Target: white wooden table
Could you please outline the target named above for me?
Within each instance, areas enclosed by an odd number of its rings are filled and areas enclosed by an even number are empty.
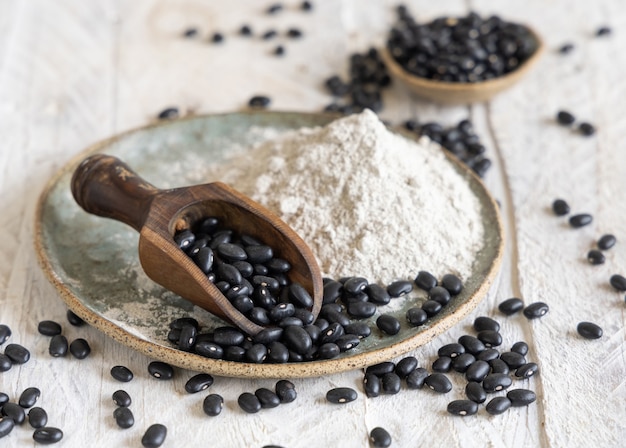
[[[461,325],[412,353],[428,368],[438,347],[469,331],[476,315],[497,316],[507,345],[522,339],[530,344],[529,359],[540,364],[540,376],[515,385],[535,390],[539,400],[527,408],[515,408],[500,416],[489,416],[482,407],[478,415],[465,418],[452,417],[444,411],[449,400],[463,398],[461,380],[448,395],[406,390],[397,395],[367,399],[361,389],[362,371],[297,381],[298,401],[252,415],[243,414],[235,402],[240,393],[274,385],[274,381],[217,378],[211,389],[226,399],[223,415],[209,419],[201,410],[202,397],[186,394],[182,386],[193,373],[180,370],[174,382],[158,382],[147,376],[147,359],[90,328],[75,328],[66,323],[65,306],[39,269],[33,246],[33,221],[37,198],[49,177],[84,146],[121,131],[147,123],[162,109],[171,105],[201,113],[241,110],[253,94],[265,93],[272,97],[274,110],[318,111],[331,100],[322,82],[333,73],[346,74],[349,53],[381,44],[394,17],[393,2],[315,0],[312,14],[299,12],[299,1],[285,0],[286,10],[273,17],[263,13],[269,2],[241,1],[1,0],[0,13],[0,322],[13,328],[12,340],[31,349],[32,361],[0,375],[0,389],[14,400],[25,387],[35,386],[43,390],[39,404],[49,412],[49,425],[64,429],[63,447],[139,446],[142,433],[152,423],[165,423],[169,431],[165,446],[259,447],[271,444],[290,447],[369,446],[368,432],[377,425],[389,430],[396,446],[515,447],[617,447],[626,445],[626,353],[624,296],[607,285],[612,273],[626,274],[625,152],[626,98],[626,8],[621,0],[528,0],[520,3],[481,0],[407,1],[419,20],[474,10],[532,24],[544,37],[549,49],[538,66],[523,83],[487,104],[445,108],[419,101],[398,84],[386,92],[383,118],[397,124],[409,118],[453,123],[471,117],[495,164],[485,178],[489,188],[501,202],[507,234],[507,249],[501,272],[488,298]],[[68,338],[85,337],[94,349],[88,360],[52,359],[47,355],[48,338],[37,334],[37,323],[47,318],[62,322]],[[299,41],[287,41],[285,58],[270,55],[275,43],[237,37],[238,28],[248,22],[257,34],[270,28],[300,27],[306,35]],[[520,316],[505,318],[495,309],[500,301],[513,296],[548,302],[551,312],[536,322]],[[133,396],[134,428],[119,430],[113,420],[111,394],[122,386]],[[574,211],[594,214],[593,224],[575,231],[549,211],[550,203],[559,196],[568,200]],[[586,139],[553,123],[558,109],[566,109],[598,126],[598,135]],[[601,234],[611,232],[619,238],[603,266],[590,266],[584,256]],[[325,391],[336,386],[352,386],[360,392],[358,401],[344,406],[333,406],[324,401]],[[586,341],[575,334],[578,321],[594,321],[605,329],[601,341]],[[27,424],[0,440],[0,446],[32,446],[32,431]],[[108,372],[116,364],[128,365],[136,374],[135,381],[121,386]],[[189,26],[199,27],[200,39],[186,40],[179,36]],[[205,42],[214,31],[224,32],[225,40],[220,46]],[[604,38],[593,37],[600,25],[612,26],[614,35]],[[575,50],[565,57],[555,51],[564,42],[574,42]]]

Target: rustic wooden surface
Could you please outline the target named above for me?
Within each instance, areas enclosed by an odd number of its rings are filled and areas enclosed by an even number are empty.
[[[240,393],[274,385],[273,381],[217,378],[211,390],[224,396],[226,406],[221,416],[209,419],[201,411],[202,396],[185,394],[183,385],[193,372],[179,371],[173,382],[159,382],[147,376],[148,360],[90,328],[75,328],[65,322],[65,306],[39,270],[33,246],[33,220],[37,198],[48,178],[71,157],[92,142],[152,120],[167,105],[204,113],[240,110],[254,93],[270,94],[275,110],[318,111],[331,100],[321,84],[329,75],[346,72],[348,55],[382,43],[396,2],[314,1],[314,13],[300,13],[296,1],[285,2],[286,10],[274,17],[263,13],[268,3],[234,0],[228,2],[176,1],[2,0],[0,12],[0,322],[13,328],[12,340],[31,349],[32,361],[0,375],[0,389],[14,399],[25,387],[36,386],[43,390],[39,404],[49,412],[49,424],[64,429],[62,446],[139,446],[142,433],[151,423],[163,423],[170,429],[165,446],[259,447],[272,444],[288,447],[337,446],[368,447],[367,433],[377,425],[391,432],[395,446],[520,447],[625,446],[626,430],[626,356],[624,296],[607,285],[611,273],[626,274],[626,224],[623,201],[626,184],[626,158],[623,135],[626,125],[626,41],[623,34],[626,12],[622,0],[497,2],[485,0],[407,1],[419,20],[474,10],[533,24],[549,47],[536,69],[519,85],[491,102],[467,107],[442,107],[422,102],[398,84],[387,92],[382,117],[396,123],[412,118],[452,123],[470,116],[495,162],[485,181],[501,204],[508,234],[504,267],[488,298],[460,325],[413,354],[428,368],[438,347],[468,331],[474,316],[493,315],[501,322],[506,347],[520,339],[530,343],[529,359],[540,364],[540,375],[515,384],[536,391],[539,400],[527,408],[516,408],[500,416],[488,416],[483,407],[475,417],[453,418],[444,411],[448,401],[463,397],[461,380],[448,395],[404,390],[398,395],[366,399],[360,384],[363,373],[355,371],[323,378],[295,381],[300,396],[296,402],[252,415],[243,414],[235,402]],[[48,338],[37,334],[37,322],[46,319],[61,321],[67,338],[86,337],[94,350],[87,360],[51,359],[47,353]],[[257,32],[300,26],[306,35],[299,41],[288,41],[283,59],[270,55],[276,42],[237,37],[236,30],[246,22]],[[545,318],[530,322],[521,316],[505,318],[496,312],[497,303],[511,296],[547,302],[551,308]],[[120,431],[113,422],[111,394],[123,386],[133,398],[134,428]],[[594,215],[593,225],[575,231],[548,209],[555,197],[567,198],[574,212],[588,212]],[[587,139],[555,124],[553,116],[562,107],[597,125],[598,135]],[[609,232],[616,234],[619,245],[607,252],[607,264],[590,267],[584,256],[601,234]],[[361,392],[357,402],[335,407],[323,401],[325,392],[334,386],[352,386]],[[583,319],[599,323],[605,334],[599,341],[583,341],[574,330]],[[32,446],[32,431],[25,424],[0,441],[1,446]],[[137,377],[125,386],[111,379],[109,369],[115,364],[129,365]],[[188,26],[198,26],[201,38],[187,41],[179,36]],[[593,37],[597,26],[611,25],[615,34],[604,38]],[[206,42],[213,31],[222,31],[227,39],[219,46]],[[575,43],[575,50],[565,57],[555,51],[563,42]]]

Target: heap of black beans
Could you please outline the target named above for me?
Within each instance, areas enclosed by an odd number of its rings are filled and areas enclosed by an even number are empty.
[[[484,18],[473,12],[461,18],[442,17],[425,24],[418,24],[405,6],[401,6],[397,8],[398,20],[389,33],[387,47],[392,57],[408,72],[419,77],[446,82],[471,83],[497,78],[517,69],[536,51],[537,43],[530,31],[522,25],[508,22],[497,16]]]

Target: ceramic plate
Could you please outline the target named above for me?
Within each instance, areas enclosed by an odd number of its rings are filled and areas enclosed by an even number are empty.
[[[167,188],[204,183],[197,167],[217,162],[234,148],[245,149],[271,134],[270,130],[283,131],[326,124],[336,118],[331,115],[271,112],[198,116],[154,125],[127,132],[91,146],[57,173],[41,196],[37,212],[35,240],[40,262],[46,274],[70,309],[117,341],[149,356],[184,368],[223,376],[287,378],[315,376],[359,368],[393,358],[427,342],[452,326],[469,313],[486,294],[499,266],[503,248],[503,233],[497,206],[480,180],[454,158],[449,158],[450,164],[464,176],[468,187],[482,205],[483,246],[476,256],[470,278],[466,279],[464,290],[437,315],[422,326],[415,328],[408,325],[404,316],[416,299],[409,299],[391,312],[403,322],[400,334],[385,337],[375,326],[372,318],[373,333],[354,349],[334,359],[302,363],[272,364],[252,364],[209,359],[175,349],[167,340],[170,322],[177,317],[192,316],[199,320],[204,330],[224,325],[221,320],[152,282],[142,271],[138,257],[138,233],[121,223],[87,214],[75,203],[70,191],[70,179],[75,168],[84,157],[97,152],[113,155],[123,160],[149,182],[161,188]]]

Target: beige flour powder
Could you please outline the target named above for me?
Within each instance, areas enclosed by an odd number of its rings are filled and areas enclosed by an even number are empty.
[[[207,177],[225,182],[274,211],[308,243],[317,258],[323,273],[334,278],[352,275],[364,276],[371,281],[384,283],[399,279],[413,278],[419,270],[427,270],[438,276],[450,272],[468,278],[477,251],[482,247],[483,231],[479,204],[465,181],[445,158],[440,148],[424,138],[418,143],[388,131],[373,112],[367,111],[340,119],[324,127],[302,129],[284,134],[212,167]]]

